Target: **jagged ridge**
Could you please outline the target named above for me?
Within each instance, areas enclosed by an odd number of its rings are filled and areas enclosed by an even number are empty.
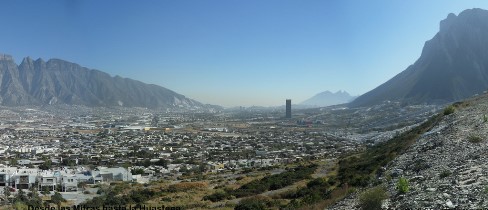
[[[46,62],[41,59],[33,60],[28,57],[23,59],[20,65],[16,65],[12,57],[8,55],[0,55],[0,104],[8,106],[29,105],[58,104],[73,104],[91,106],[121,106],[134,107],[167,108],[177,107],[186,108],[192,108],[205,107],[201,103],[187,98],[182,95],[168,89],[155,85],[147,84],[134,80],[117,76],[112,77],[108,74],[101,71],[85,68],[77,64],[58,59],[52,59]]]

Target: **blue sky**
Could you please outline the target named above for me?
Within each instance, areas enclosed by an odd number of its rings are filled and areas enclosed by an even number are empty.
[[[465,9],[476,8],[488,9],[488,1],[465,0],[461,1],[447,0],[375,0],[369,1],[347,0],[201,0],[163,0],[159,1],[89,0],[43,1],[11,0],[2,2],[0,10],[1,25],[0,40],[0,52],[13,55],[18,64],[24,57],[48,59],[58,58],[73,62],[89,68],[105,71],[113,76],[118,75],[165,87],[202,102],[226,106],[282,105],[288,97],[296,104],[320,92],[344,90],[354,95],[360,95],[376,87],[402,71],[420,56],[424,42],[432,38],[439,29],[439,22],[450,13],[458,14]]]

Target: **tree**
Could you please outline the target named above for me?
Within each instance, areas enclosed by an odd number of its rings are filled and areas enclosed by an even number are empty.
[[[42,206],[42,199],[40,197],[38,192],[36,188],[32,188],[30,193],[28,194],[29,196],[29,200],[25,203],[29,206],[35,207],[39,207]]]
[[[45,195],[46,195],[50,194],[50,191],[48,187],[42,187],[42,189],[41,193]]]
[[[19,189],[19,190],[16,196],[15,197],[15,202],[20,202],[25,203],[26,200],[27,202],[27,197],[25,193],[22,189]]]
[[[60,207],[62,202],[65,202],[66,201],[59,192],[54,192],[56,193],[52,196],[51,197],[51,202],[57,205],[58,208],[56,209],[61,209]]]
[[[78,188],[82,188],[84,191],[86,189],[87,183],[85,182],[79,182],[78,184]]]
[[[131,171],[132,175],[144,174],[144,169],[140,168],[135,168],[137,169],[132,169]]]
[[[11,194],[10,189],[11,188],[7,186],[5,187],[4,188],[4,192],[3,193],[7,200],[8,202],[9,200],[9,198]]]
[[[48,160],[46,161],[40,165],[39,164],[39,169],[44,170],[48,170],[50,169],[52,165],[52,161],[50,160]]]

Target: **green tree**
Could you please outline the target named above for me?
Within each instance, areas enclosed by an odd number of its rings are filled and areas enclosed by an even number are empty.
[[[61,209],[60,207],[62,202],[65,202],[66,201],[59,192],[54,192],[56,193],[52,196],[51,197],[51,202],[57,205],[57,209]]]
[[[30,193],[28,195],[29,198],[27,202],[25,203],[29,206],[35,207],[39,207],[42,206],[42,199],[40,197],[38,192],[36,188],[32,188]]]
[[[15,201],[13,202],[18,202],[25,203],[26,200],[27,202],[27,197],[25,193],[22,189],[19,189],[19,190],[16,196],[15,197]]]

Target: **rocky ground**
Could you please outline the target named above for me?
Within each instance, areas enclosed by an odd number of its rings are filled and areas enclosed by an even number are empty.
[[[445,116],[440,123],[428,132],[424,134],[403,154],[399,156],[387,166],[382,176],[378,178],[387,188],[389,198],[384,201],[384,207],[391,209],[423,209],[427,208],[434,209],[488,209],[488,94],[467,101],[453,113]],[[357,199],[359,193],[355,193],[333,206],[332,209],[354,209],[359,207]],[[409,191],[403,194],[398,192],[397,184],[400,177],[406,178],[409,182]]]

